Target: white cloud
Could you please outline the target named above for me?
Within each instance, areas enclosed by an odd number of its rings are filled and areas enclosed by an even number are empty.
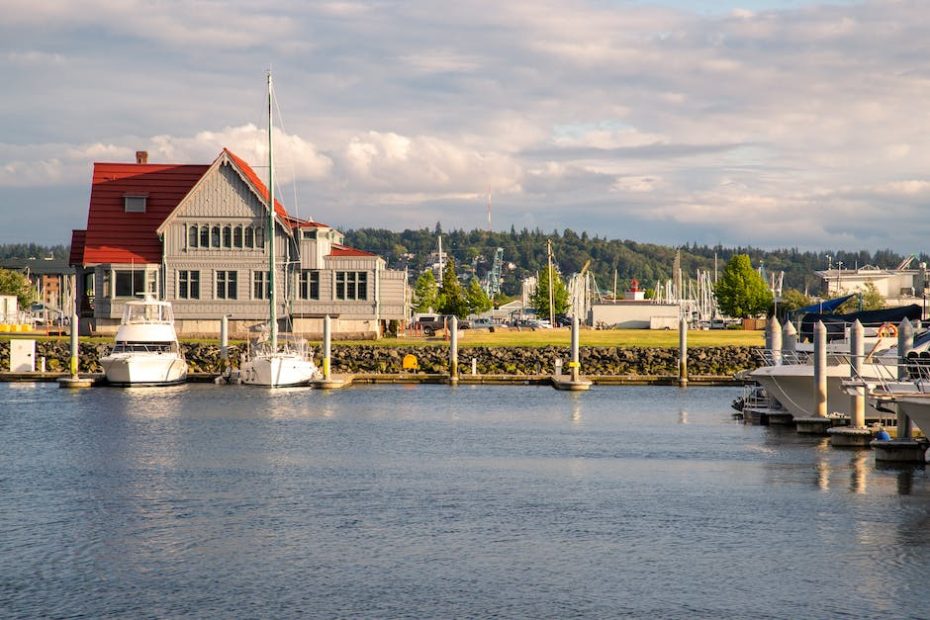
[[[153,161],[210,162],[224,145],[258,166],[266,157],[262,130],[262,71],[271,63],[291,126],[280,137],[279,174],[311,185],[320,210],[335,207],[361,221],[393,225],[392,212],[430,226],[438,212],[450,220],[493,185],[500,211],[516,220],[585,227],[586,221],[606,235],[651,235],[660,225],[694,240],[702,231],[719,242],[757,245],[863,243],[919,249],[929,226],[920,211],[930,183],[930,119],[923,108],[930,97],[930,14],[921,0],[872,0],[860,3],[798,2],[796,10],[679,10],[649,2],[598,2],[594,0],[464,0],[437,8],[436,2],[297,2],[90,0],[42,3],[0,0],[5,21],[0,26],[0,77],[7,86],[0,102],[0,187],[87,186],[92,160],[132,160],[134,150],[148,147]],[[899,234],[880,222],[901,219]],[[294,172],[286,166],[286,152],[293,152]]]

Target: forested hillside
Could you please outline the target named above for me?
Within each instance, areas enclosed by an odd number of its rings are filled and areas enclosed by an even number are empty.
[[[504,262],[515,264],[515,270],[505,270],[504,291],[512,295],[518,293],[522,279],[544,268],[546,264],[546,242],[551,239],[555,261],[562,273],[567,275],[579,271],[588,259],[601,291],[612,290],[615,269],[618,277],[618,289],[625,290],[630,278],[637,278],[643,287],[653,287],[657,281],[671,278],[676,250],[681,250],[682,268],[686,277],[694,277],[698,269],[713,271],[715,253],[720,271],[732,254],[749,253],[754,267],[763,264],[767,271],[785,271],[784,287],[817,293],[821,283],[814,270],[827,268],[829,260],[843,262],[845,269],[869,264],[894,269],[905,257],[889,250],[848,252],[838,251],[802,252],[796,249],[763,250],[750,247],[725,248],[685,244],[679,248],[625,240],[611,240],[584,232],[579,234],[569,229],[544,233],[540,230],[511,230],[507,232],[444,230],[437,224],[435,229],[406,230],[401,232],[378,229],[345,230],[346,244],[378,253],[387,259],[392,268],[407,268],[414,274],[425,269],[428,254],[437,250],[437,234],[442,234],[443,250],[451,255],[462,269],[474,269],[479,277],[489,271],[496,247],[504,248]],[[930,260],[922,253],[913,264]]]
[[[68,259],[69,246],[62,245],[48,246],[44,246],[31,243],[19,243],[17,244],[0,244],[0,259],[15,258],[44,258],[51,257],[59,259]]]
[[[512,264],[514,269],[504,269],[504,292],[511,295],[519,293],[521,280],[545,268],[547,239],[552,241],[554,261],[565,276],[578,272],[589,258],[599,287],[604,291],[612,290],[615,269],[618,277],[618,289],[625,290],[631,278],[637,278],[645,289],[654,287],[657,281],[671,278],[676,251],[680,249],[684,274],[693,278],[698,269],[713,271],[715,253],[720,271],[732,254],[749,253],[754,268],[762,264],[768,272],[785,271],[784,287],[817,293],[821,283],[813,271],[826,268],[829,261],[842,261],[845,269],[868,264],[890,269],[896,267],[905,257],[890,250],[870,251],[836,251],[802,252],[795,249],[764,250],[750,247],[725,248],[685,244],[677,248],[628,240],[611,240],[584,232],[577,233],[569,229],[545,233],[538,229],[503,232],[444,230],[438,225],[433,229],[406,230],[399,232],[382,229],[345,230],[347,245],[378,253],[385,258],[391,268],[407,268],[414,278],[426,267],[428,256],[437,249],[437,235],[442,234],[443,250],[455,259],[460,274],[475,273],[482,278],[490,268],[496,248],[503,248],[505,265]],[[43,246],[31,243],[0,245],[0,258],[68,257],[69,246]],[[911,266],[930,261],[926,254],[921,254]]]

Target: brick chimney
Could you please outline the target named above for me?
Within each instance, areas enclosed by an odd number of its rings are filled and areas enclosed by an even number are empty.
[[[147,151],[136,151],[135,156],[136,154],[136,164],[147,164],[148,156]]]

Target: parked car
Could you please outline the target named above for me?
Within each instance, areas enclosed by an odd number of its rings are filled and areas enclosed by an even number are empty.
[[[416,323],[416,327],[421,328],[426,336],[432,336],[438,331],[447,328],[453,315],[434,315],[432,316],[422,316],[417,319]],[[458,329],[465,330],[470,328],[470,324],[467,320],[458,319]]]
[[[474,319],[470,321],[470,327],[474,329],[491,329],[495,327],[495,323],[491,318],[487,317],[480,317]]]

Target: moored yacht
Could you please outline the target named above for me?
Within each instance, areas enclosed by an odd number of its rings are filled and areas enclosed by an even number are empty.
[[[132,386],[152,386],[177,384],[186,381],[187,373],[186,360],[181,352],[174,327],[173,313],[169,302],[156,300],[149,296],[142,300],[126,302],[122,319],[116,335],[116,342],[112,351],[100,359],[108,382],[115,385]]]

